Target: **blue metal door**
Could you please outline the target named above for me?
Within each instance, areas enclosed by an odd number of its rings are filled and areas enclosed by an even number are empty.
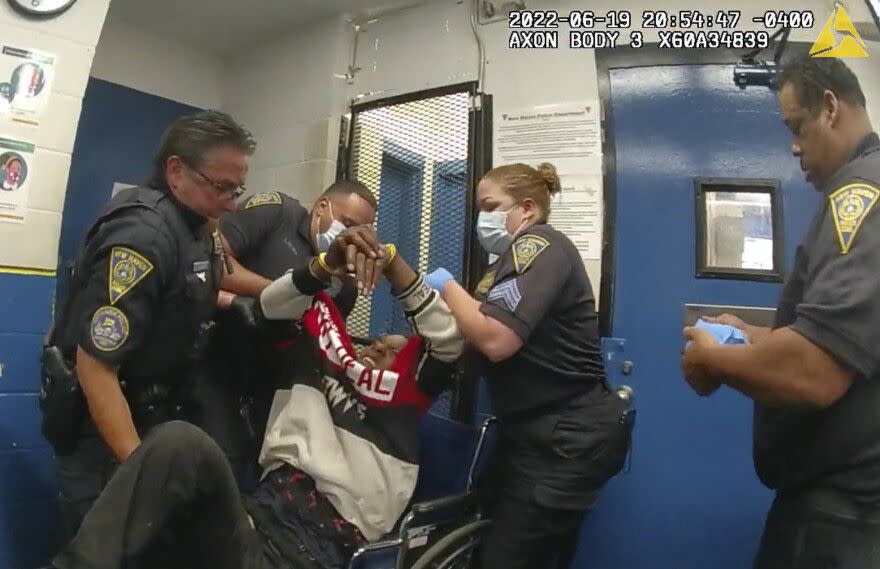
[[[693,65],[611,69],[610,87],[616,158],[615,292],[613,302],[613,336],[625,339],[625,359],[635,364],[626,381],[634,387],[638,416],[630,471],[613,480],[586,521],[574,568],[741,568],[751,566],[771,496],[754,475],[751,452],[751,402],[728,387],[701,401],[687,386],[680,371],[681,333],[684,303],[774,307],[782,285],[775,283],[695,278],[695,214],[694,177],[778,178],[783,196],[785,269],[791,268],[795,250],[818,203],[818,194],[805,183],[796,159],[790,155],[790,138],[780,119],[774,94],[766,88],[752,87],[742,91],[733,84],[731,65]]]

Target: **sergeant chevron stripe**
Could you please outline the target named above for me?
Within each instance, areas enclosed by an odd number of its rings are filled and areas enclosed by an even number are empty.
[[[515,311],[521,299],[521,294],[518,287],[516,278],[505,281],[491,289],[487,297],[487,301],[496,301],[506,306],[511,312]]]

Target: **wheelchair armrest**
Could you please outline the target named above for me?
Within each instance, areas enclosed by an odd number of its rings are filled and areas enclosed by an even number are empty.
[[[434,512],[438,510],[453,506],[459,506],[468,505],[476,500],[474,492],[465,492],[465,493],[443,497],[432,500],[414,504],[411,508],[411,513],[417,515],[422,515]]]
[[[348,569],[355,569],[362,558],[376,552],[394,548],[399,548],[402,543],[401,539],[395,538],[381,541],[365,545],[359,548],[352,556],[348,565]]]

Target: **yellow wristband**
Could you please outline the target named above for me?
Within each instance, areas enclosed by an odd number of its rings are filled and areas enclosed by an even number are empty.
[[[327,265],[325,258],[326,258],[326,253],[320,253],[317,258],[320,266],[329,273],[333,274],[333,270]]]
[[[396,256],[397,252],[396,245],[388,243],[384,245],[388,253],[388,257],[386,260],[386,264],[390,263]]]

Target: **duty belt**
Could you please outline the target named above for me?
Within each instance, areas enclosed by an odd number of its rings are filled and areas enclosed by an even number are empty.
[[[778,492],[778,496],[783,501],[799,505],[811,511],[819,512],[854,521],[858,521],[874,525],[880,525],[880,509],[867,506],[859,503],[842,491],[828,488],[809,488],[802,490],[783,490]]]

